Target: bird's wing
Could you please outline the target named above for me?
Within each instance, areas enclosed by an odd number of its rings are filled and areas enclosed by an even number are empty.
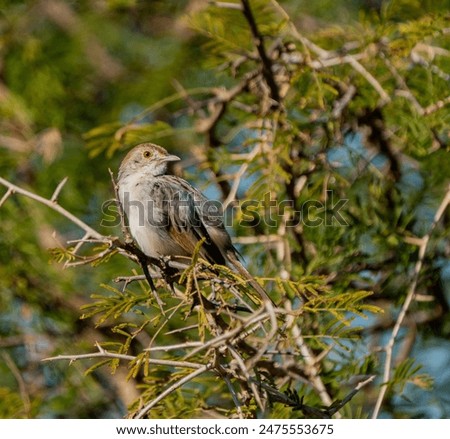
[[[175,176],[165,175],[158,178],[153,186],[157,185],[164,201],[162,208],[165,216],[168,233],[187,254],[193,254],[196,246],[201,239],[205,241],[200,251],[200,255],[212,263],[225,264],[225,254],[232,247],[231,240],[223,225],[223,219],[220,209],[185,180]]]
[[[198,242],[204,237],[205,241],[200,251],[200,255],[212,263],[225,265],[227,261],[248,281],[259,294],[264,302],[274,306],[273,302],[265,291],[238,260],[238,255],[224,226],[222,213],[218,205],[209,200],[200,192],[193,187],[186,181],[178,177],[165,175],[158,178],[157,184],[162,195],[161,199],[170,200],[165,207],[166,222],[169,234],[187,254],[192,255]]]

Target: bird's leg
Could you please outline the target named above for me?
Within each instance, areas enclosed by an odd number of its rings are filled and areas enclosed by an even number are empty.
[[[160,298],[157,292],[152,278],[149,271],[146,256],[141,255],[137,255],[141,266],[143,270],[145,276],[149,284],[151,292],[157,303],[160,310],[163,316],[164,314],[165,317],[165,313],[164,308],[165,304]]]
[[[147,262],[145,257],[139,256],[138,256],[140,264],[143,270],[145,276],[150,287],[152,293],[156,295],[156,289],[152,278],[149,271]]]
[[[158,259],[158,265],[163,275],[164,279],[168,285],[173,295],[176,296],[175,290],[174,289],[173,284],[179,280],[180,274],[180,269],[173,266],[171,264],[173,261],[170,256],[165,256]]]

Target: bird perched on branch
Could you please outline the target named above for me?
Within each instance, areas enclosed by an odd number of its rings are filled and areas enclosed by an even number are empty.
[[[164,257],[191,257],[202,240],[199,255],[212,264],[231,265],[242,276],[247,279],[265,303],[273,303],[265,291],[238,260],[238,255],[224,226],[222,213],[217,204],[208,199],[185,180],[176,176],[167,174],[168,163],[180,160],[177,156],[169,154],[163,147],[149,143],[144,143],[131,149],[121,163],[118,178],[118,193],[121,205],[128,220],[130,232],[144,254],[149,257],[157,259]]]

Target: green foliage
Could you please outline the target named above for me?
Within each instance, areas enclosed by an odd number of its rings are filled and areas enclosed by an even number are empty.
[[[18,419],[25,418],[29,416],[29,414],[24,406],[25,405],[19,393],[17,393],[8,388],[3,388],[3,386],[0,390],[0,415],[2,419],[9,419],[13,418]]]
[[[393,387],[398,392],[396,393],[402,394],[405,388],[406,384],[410,383],[414,385],[423,389],[430,389],[433,384],[433,379],[427,374],[421,374],[417,373],[422,369],[423,366],[415,364],[414,358],[408,358],[395,367],[392,381],[389,385]]]

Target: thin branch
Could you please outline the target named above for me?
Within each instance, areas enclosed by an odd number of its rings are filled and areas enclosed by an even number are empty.
[[[336,100],[333,107],[332,116],[333,119],[337,119],[341,117],[343,111],[348,105],[349,104],[356,93],[356,88],[354,85],[350,85],[342,97],[338,100]]]
[[[77,244],[73,250],[72,249],[71,254],[78,259],[71,263],[69,259],[64,263],[64,267],[72,267],[80,265],[85,265],[100,260],[115,250],[112,249],[112,241],[110,241],[108,247],[104,250],[91,256],[82,256],[77,253],[81,246],[86,243],[93,242],[93,240],[88,238],[90,234],[86,233],[82,239],[78,240]]]
[[[260,322],[268,318],[268,314],[265,312],[261,312],[265,309],[260,307],[260,310],[255,312],[249,320],[243,325],[235,328],[217,336],[195,349],[184,357],[185,359],[189,358],[194,355],[201,351],[210,347],[216,347],[225,344],[224,341],[229,340],[235,336],[239,336],[244,332],[244,328]]]
[[[203,346],[204,342],[185,342],[187,343],[182,343],[171,345],[162,345],[144,349],[146,351],[153,352],[158,351],[162,351],[166,352],[171,350],[190,349],[188,348]]]
[[[0,177],[0,184],[1,184],[14,192],[25,196],[41,203],[64,216],[80,228],[86,232],[89,236],[97,239],[102,242],[111,242],[111,239],[101,234],[92,228],[82,221],[77,217],[65,209],[55,202],[51,200],[49,200],[17,186]]]
[[[228,376],[226,376],[226,375],[222,377],[224,380],[227,386],[232,397],[234,403],[236,407],[237,413],[240,419],[244,419],[244,415],[242,409],[242,403],[241,403],[237,394]]]
[[[331,406],[332,402],[332,399],[328,393],[319,373],[316,359],[305,342],[299,326],[295,323],[296,321],[293,315],[287,315],[286,326],[291,328],[292,334],[297,345],[302,355],[304,361],[306,365],[305,370],[305,374],[314,388],[316,389],[322,402],[326,406]],[[287,302],[286,306],[290,309],[291,304]],[[339,413],[336,413],[336,417],[340,418]]]
[[[310,41],[300,33],[293,22],[290,17],[280,4],[275,0],[271,0],[271,1],[275,8],[289,24],[290,29],[293,36],[300,41],[303,45],[316,54],[319,58],[318,63],[324,63],[334,54],[318,46]],[[370,83],[380,96],[382,101],[380,105],[388,103],[392,100],[374,76],[359,62],[355,56],[349,54],[337,59],[341,63],[348,63]]]
[[[219,8],[230,9],[242,11],[242,7],[240,4],[228,2],[214,1],[211,0],[209,1],[210,5],[215,6]]]
[[[308,62],[308,66],[315,70],[319,70],[327,67],[331,67],[350,63],[350,58],[345,55],[332,56],[328,52],[328,58],[318,58],[317,60],[313,60]],[[362,52],[351,55],[352,59],[359,61],[367,58],[368,56],[366,52]]]
[[[135,356],[128,355],[115,353],[107,351],[100,347],[98,352],[86,354],[62,355],[57,355],[59,356],[45,358],[40,361],[45,362],[67,360],[70,364],[78,360],[90,359],[97,358],[105,358],[118,359],[128,361],[132,361],[137,360]],[[202,364],[184,361],[180,361],[157,359],[149,359],[145,361],[150,365],[155,365],[176,367],[198,369],[202,368],[204,366]]]
[[[246,236],[242,236],[233,238],[233,243],[235,243],[243,245],[251,245],[257,243],[261,243],[265,244],[276,243],[283,239],[283,238],[278,235],[272,234],[270,235],[264,235]]]
[[[136,275],[132,276],[118,276],[112,280],[116,283],[125,282],[126,286],[127,285],[132,282],[144,280],[146,280],[146,279],[145,275]],[[156,276],[152,274],[152,278],[155,278]]]
[[[450,202],[450,184],[440,205],[435,214],[433,221],[427,234],[422,237],[419,247],[417,263],[416,262],[412,279],[408,292],[393,329],[389,340],[383,349],[386,354],[382,386],[376,402],[372,417],[374,420],[378,417],[381,407],[388,389],[391,376],[391,370],[392,366],[394,345],[409,308],[414,299],[420,273],[421,272],[427,248],[431,235],[437,224],[440,220]]]
[[[57,202],[57,199],[61,191],[68,180],[68,177],[65,177],[57,186],[50,200],[51,201],[55,203]]]
[[[260,143],[258,143],[249,155],[246,160],[241,166],[235,175],[233,183],[227,196],[223,203],[223,210],[226,210],[229,204],[235,200],[238,189],[240,185],[241,179],[247,170],[250,164],[254,159],[260,151]]]
[[[255,380],[251,379],[250,373],[243,359],[239,353],[231,346],[227,346],[229,352],[234,359],[237,365],[238,365],[244,376],[244,382],[248,383],[251,389],[256,402],[260,409],[264,411],[265,407],[256,383]]]
[[[161,393],[154,399],[147,404],[139,411],[135,417],[136,419],[140,419],[144,417],[147,412],[159,402],[165,398],[168,395],[177,389],[193,379],[198,376],[213,368],[211,364],[207,364],[187,375],[183,378],[176,382]]]
[[[111,358],[124,360],[131,361],[137,357],[123,354],[119,354],[108,352],[103,350],[100,352],[85,354],[61,355],[41,359],[42,362],[58,361],[63,360],[69,360],[71,363],[78,360],[97,358]]]
[[[1,199],[0,202],[0,208],[9,197],[11,195],[14,193],[13,189],[9,188]]]
[[[362,388],[370,383],[374,380],[376,376],[374,375],[373,375],[362,381],[358,383],[354,389],[339,402],[333,404],[328,410],[332,416],[334,414],[348,403]]]
[[[428,106],[423,109],[423,115],[428,115],[442,108],[446,105],[450,104],[450,96],[447,96],[447,97],[435,103]]]
[[[196,122],[196,131],[199,133],[208,133],[210,140],[210,146],[217,146],[221,143],[212,142],[215,128],[225,112],[227,105],[244,90],[253,79],[261,73],[256,69],[245,74],[240,82],[230,89],[218,88],[212,89],[213,97],[207,100],[206,105],[211,109],[209,117],[202,117],[200,111],[201,107],[195,108],[200,115],[201,118]]]
[[[191,330],[198,329],[199,324],[194,324],[192,325],[186,326],[169,331],[165,332],[164,335],[171,335],[186,332]]]
[[[257,382],[258,385],[267,392],[272,402],[280,402],[288,406],[290,406],[295,410],[300,410],[308,418],[329,419],[334,415],[352,399],[362,388],[370,383],[375,379],[375,374],[358,383],[354,389],[341,400],[338,400],[324,409],[319,409],[302,403],[303,398],[298,398],[294,391],[282,393],[277,389],[265,382]],[[255,380],[250,377],[251,382]]]
[[[395,80],[399,89],[396,94],[401,95],[408,99],[419,114],[423,115],[423,108],[417,100],[409,88],[404,78],[400,75],[395,67],[389,59],[384,52],[380,52],[379,56],[383,59],[385,63]]]
[[[28,392],[28,387],[23,378],[19,370],[9,354],[2,352],[2,356],[6,364],[15,378],[18,384],[19,390],[23,404],[26,417],[30,416],[31,405],[30,398]]]
[[[257,352],[252,355],[251,359],[248,360],[248,364],[252,366],[256,364],[267,351],[269,343],[271,343],[278,331],[277,321],[275,312],[273,304],[269,301],[265,301],[264,305],[267,312],[269,316],[269,319],[271,324],[270,328],[270,332],[264,337],[264,342]]]
[[[387,103],[391,102],[391,98],[386,92],[381,85],[373,75],[358,61],[350,55],[348,55],[344,58],[348,59],[349,64],[369,82],[372,86],[379,94],[382,100],[380,106]]]

